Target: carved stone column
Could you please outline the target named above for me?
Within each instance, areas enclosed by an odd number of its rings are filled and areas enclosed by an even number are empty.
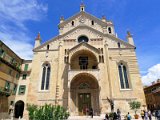
[[[109,85],[110,95],[109,97],[112,98],[112,88],[111,81],[110,68],[109,57],[108,46],[107,42],[107,38],[105,38],[105,44],[104,44],[106,56],[106,65],[107,69],[108,73],[107,71]]]

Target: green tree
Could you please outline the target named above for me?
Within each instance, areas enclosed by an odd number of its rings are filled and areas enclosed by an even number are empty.
[[[138,101],[131,101],[130,103],[129,101],[130,109],[135,111],[135,115],[137,111],[141,106],[141,103]]]

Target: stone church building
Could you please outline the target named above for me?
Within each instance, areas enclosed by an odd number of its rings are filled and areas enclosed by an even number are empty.
[[[103,114],[112,110],[116,110],[119,108],[122,112],[127,113],[130,109],[128,103],[130,101],[136,100],[141,102],[142,105],[145,105],[145,100],[141,78],[139,71],[133,38],[129,31],[127,34],[127,42],[118,38],[115,32],[114,24],[103,16],[101,20],[90,14],[85,11],[85,5],[81,4],[80,8],[80,12],[69,18],[65,20],[63,17],[61,17],[59,26],[59,35],[53,38],[42,44],[41,43],[41,38],[39,33],[35,41],[35,47],[33,50],[34,55],[32,61],[30,62],[31,66],[31,71],[29,75],[29,82],[27,83],[25,100],[24,101],[25,107],[27,103],[32,104],[42,105],[46,103],[55,105],[59,104],[67,108],[71,115],[85,115],[85,109],[92,107],[95,115],[99,115]],[[17,100],[22,99],[22,96],[17,96]]]

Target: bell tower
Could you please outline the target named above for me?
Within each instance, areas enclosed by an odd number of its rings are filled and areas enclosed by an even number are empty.
[[[41,41],[40,32],[39,32],[35,40],[35,44],[34,48],[35,48],[41,45]]]
[[[82,2],[80,6],[80,12],[84,12],[85,10],[85,4]]]

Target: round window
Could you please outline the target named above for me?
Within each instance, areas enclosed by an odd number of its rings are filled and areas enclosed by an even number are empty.
[[[81,42],[88,42],[88,38],[86,36],[82,36],[78,38],[78,42],[80,43]]]

